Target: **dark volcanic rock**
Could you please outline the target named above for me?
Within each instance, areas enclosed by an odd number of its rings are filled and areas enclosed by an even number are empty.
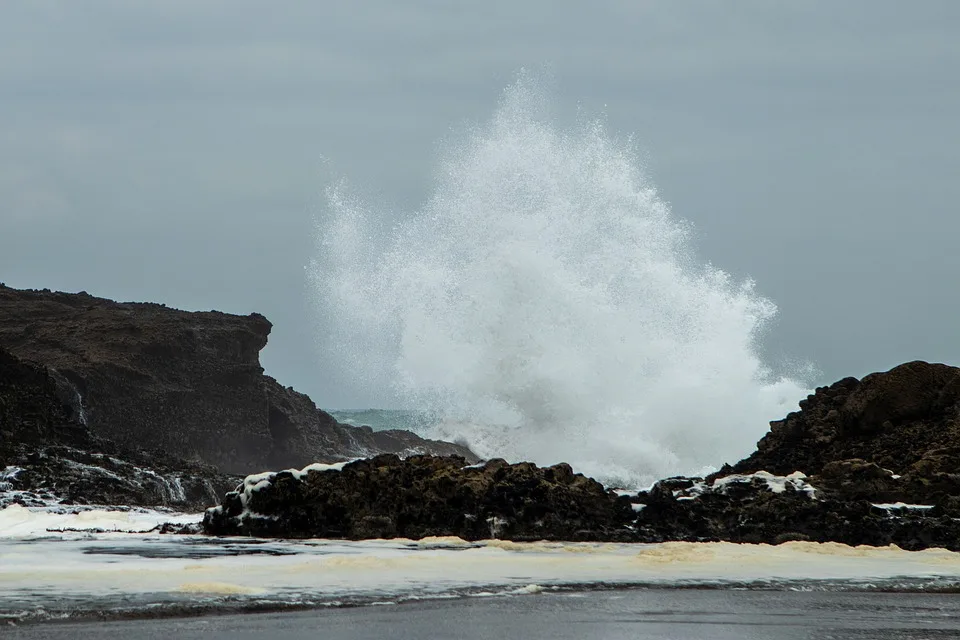
[[[302,472],[287,471],[248,477],[236,491],[227,494],[221,507],[208,510],[204,520],[205,532],[216,535],[247,535],[288,537],[379,538],[441,536],[457,536],[469,540],[492,538],[515,540],[629,540],[633,536],[626,526],[634,516],[628,501],[608,491],[598,482],[573,472],[566,463],[543,469],[529,463],[510,465],[500,459],[468,467],[464,458],[416,456],[402,460],[394,455],[381,455],[371,459],[352,462],[337,470],[306,469]]]
[[[87,424],[94,433],[111,439],[125,448],[159,452],[211,464],[226,472],[244,473],[267,468],[300,467],[318,461],[334,461],[386,452],[456,454],[476,459],[465,447],[426,440],[404,430],[381,434],[340,424],[306,397],[264,375],[258,359],[272,326],[262,315],[237,316],[218,312],[185,312],[150,303],[119,303],[85,294],[17,290],[0,285],[0,345],[21,359],[48,366],[57,382],[59,398],[73,407],[74,418]]]
[[[827,387],[822,387],[800,403],[801,411],[792,413],[782,420],[771,423],[771,430],[759,443],[757,452],[732,467],[737,473],[763,469],[780,475],[800,469],[811,475],[820,473],[824,466],[837,461],[855,459],[875,464],[897,474],[943,472],[960,468],[960,368],[917,361],[900,365],[887,372],[870,374],[859,381],[849,377]]]
[[[342,471],[322,470],[252,475],[217,508],[208,511],[203,524],[207,533],[262,536],[370,538],[403,536],[454,535],[469,539],[500,537],[514,540],[721,541],[774,544],[795,540],[883,546],[893,543],[910,550],[937,546],[960,551],[960,368],[916,362],[858,380],[849,378],[819,390],[801,403],[801,410],[776,423],[751,456],[706,478],[667,478],[633,497],[618,497],[563,465],[540,470],[532,464],[508,465],[502,461],[464,468],[462,459],[412,458],[405,463],[391,455],[349,464]]]
[[[33,506],[57,504],[89,504],[159,506],[188,510],[202,509],[217,503],[219,495],[235,483],[237,477],[221,474],[211,466],[177,460],[171,456],[147,456],[137,451],[127,450],[106,439],[95,435],[76,417],[74,408],[62,400],[62,387],[57,377],[43,367],[23,362],[0,347],[0,509],[12,503]]]
[[[764,470],[779,474],[800,470],[811,476],[811,482],[832,497],[845,500],[870,498],[875,501],[932,504],[951,496],[960,496],[960,368],[917,361],[898,366],[887,372],[870,374],[861,380],[847,378],[827,387],[822,387],[800,403],[801,410],[771,424],[771,430],[758,444],[758,451],[730,468],[737,472]]]
[[[686,479],[662,481],[636,499],[645,504],[637,520],[637,533],[643,540],[725,540],[739,542],[774,542],[795,539],[875,545],[896,544],[909,550],[938,546],[960,551],[960,369],[946,365],[913,362],[857,380],[850,377],[818,390],[800,403],[801,410],[771,424],[771,430],[758,444],[758,450],[732,467],[727,465],[703,481]],[[767,471],[782,477],[798,471],[816,492],[798,491],[796,483],[773,479]]]
[[[939,509],[899,508],[878,504],[876,499],[842,499],[821,495],[799,474],[793,474],[790,479],[762,474],[723,476],[712,482],[695,482],[690,489],[676,490],[666,483],[658,483],[649,491],[638,496],[646,504],[637,516],[636,529],[638,539],[647,542],[676,541],[721,541],[774,544],[798,540],[879,546],[894,544],[911,551],[936,546],[960,551],[960,521]]]
[[[56,381],[45,368],[23,362],[0,347],[0,456],[9,454],[15,445],[21,444],[31,446],[54,442],[82,447],[91,444],[92,436],[83,425],[72,419],[70,407],[61,401]]]

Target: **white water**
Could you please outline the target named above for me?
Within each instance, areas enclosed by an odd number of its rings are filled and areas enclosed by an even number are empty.
[[[481,456],[550,463],[568,461],[578,470],[615,484],[640,485],[660,476],[697,472],[746,456],[772,420],[789,412],[806,392],[796,382],[774,376],[758,356],[757,336],[776,311],[775,304],[755,293],[752,281],[736,281],[720,269],[698,261],[690,245],[688,226],[676,218],[646,178],[631,145],[612,139],[599,123],[591,122],[569,131],[557,129],[545,113],[545,98],[535,82],[523,77],[506,92],[493,118],[447,150],[438,170],[433,194],[421,209],[412,213],[372,211],[350,196],[342,185],[328,189],[328,213],[318,223],[318,257],[310,266],[322,328],[323,363],[352,378],[359,389],[391,389],[394,402],[435,413],[438,424],[429,435],[465,441]]]
[[[98,508],[79,506],[52,506],[44,508],[27,508],[14,504],[0,510],[0,539],[25,537],[29,538],[47,536],[52,532],[58,532],[66,530],[89,531],[106,531],[118,533],[144,533],[164,523],[179,524],[199,523],[202,519],[202,514],[188,514],[139,508],[112,509],[108,507]]]
[[[495,540],[469,543],[457,538],[365,541],[311,540],[293,541],[119,533],[111,531],[143,531],[164,520],[184,523],[200,519],[198,515],[86,510],[74,515],[13,506],[0,511],[0,621],[88,614],[136,614],[162,607],[229,609],[255,603],[312,605],[389,603],[410,599],[478,595],[526,595],[565,585],[703,585],[817,589],[895,588],[914,591],[938,587],[955,587],[960,577],[960,554],[935,549],[911,553],[895,548],[848,547],[842,544],[793,542],[777,546],[718,543],[616,544],[574,543],[517,543]],[[108,533],[83,533],[84,528]]]

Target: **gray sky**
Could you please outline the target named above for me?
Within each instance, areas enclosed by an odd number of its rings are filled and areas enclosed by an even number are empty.
[[[555,80],[558,118],[574,120],[577,108],[605,113],[611,131],[636,136],[659,190],[677,215],[693,222],[700,256],[739,276],[751,275],[781,311],[765,339],[771,356],[811,360],[821,371],[817,384],[918,358],[960,364],[960,251],[960,1],[705,2],[407,1],[261,3],[248,1],[9,0],[0,4],[0,280],[12,286],[82,291],[118,299],[156,301],[183,308],[265,313],[276,327],[262,359],[269,374],[308,393],[324,407],[362,404],[362,398],[328,376],[313,350],[314,330],[303,269],[313,253],[312,216],[323,206],[322,189],[333,174],[347,177],[372,200],[411,210],[428,195],[438,141],[463,123],[487,119],[518,67],[547,67]]]

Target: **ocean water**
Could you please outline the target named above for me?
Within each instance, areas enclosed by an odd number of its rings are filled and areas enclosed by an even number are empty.
[[[382,409],[374,409],[346,409],[328,410],[341,423],[353,426],[368,426],[377,431],[392,429],[401,429],[413,431],[419,434],[429,434],[435,424],[433,416],[428,412],[412,410]]]
[[[776,312],[775,304],[757,293],[751,280],[737,280],[696,253],[690,228],[657,194],[631,141],[614,138],[595,119],[564,129],[551,118],[549,98],[533,77],[523,74],[505,93],[490,120],[453,136],[441,148],[432,195],[418,211],[390,211],[365,205],[343,181],[328,188],[326,212],[317,220],[317,253],[309,269],[316,304],[322,360],[373,407],[405,407],[431,416],[423,435],[467,442],[479,455],[549,464],[566,461],[579,471],[614,485],[640,486],[667,475],[700,473],[748,455],[771,421],[783,417],[807,393],[803,382],[763,361],[762,333]]]
[[[433,625],[427,621],[463,608],[489,620],[497,614],[516,613],[512,636],[542,608],[563,616],[586,617],[587,626],[636,619],[663,626],[708,621],[715,625],[792,625],[819,622],[816,614],[803,618],[804,601],[834,606],[831,620],[862,623],[865,618],[854,607],[883,608],[877,620],[912,618],[915,625],[956,624],[960,602],[940,596],[960,591],[960,554],[939,550],[908,552],[897,549],[794,542],[777,546],[718,543],[625,544],[474,542],[453,539],[343,541],[335,540],[269,540],[168,535],[148,531],[157,522],[199,520],[199,514],[90,510],[75,514],[13,506],[0,511],[0,625],[0,631],[69,622],[98,623],[85,627],[63,627],[103,633],[101,621],[297,610],[327,612],[348,607],[364,610],[346,615],[354,621],[377,620],[385,606],[399,611],[430,611],[422,622],[414,612],[402,637],[412,637]],[[25,631],[25,637],[75,637],[53,628],[41,632]],[[892,606],[888,593],[917,594],[908,605]],[[764,611],[763,600],[783,602],[784,611]],[[563,635],[558,620],[540,619],[547,627]],[[304,626],[328,613],[316,613],[298,619]],[[443,627],[449,630],[461,618],[452,618]],[[474,633],[446,637],[490,637]],[[623,606],[640,607],[628,615]]]

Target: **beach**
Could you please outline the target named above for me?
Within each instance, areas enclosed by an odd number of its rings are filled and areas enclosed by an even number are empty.
[[[608,639],[744,640],[855,639],[923,639],[960,637],[960,601],[952,594],[927,594],[801,591],[765,591],[706,589],[636,589],[592,592],[543,593],[521,597],[483,597],[415,602],[389,606],[339,608],[289,613],[211,616],[184,619],[136,620],[102,623],[54,624],[10,628],[2,634],[18,640],[91,640],[106,637],[166,640],[170,638],[215,640],[283,638],[293,640],[333,637],[345,640],[368,638],[391,638],[417,640],[456,638],[467,640],[492,638],[559,639],[601,638]]]

